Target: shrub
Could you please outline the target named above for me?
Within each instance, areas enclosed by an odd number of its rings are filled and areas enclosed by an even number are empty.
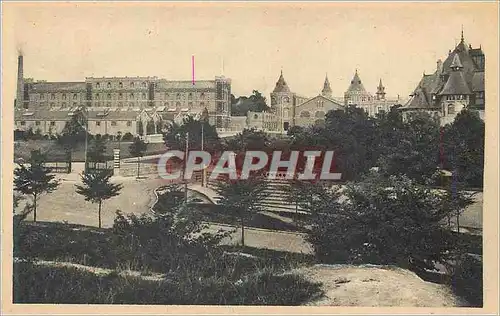
[[[444,262],[457,251],[457,241],[450,230],[443,225],[448,217],[456,214],[472,201],[458,193],[453,199],[449,193],[437,191],[416,183],[405,176],[393,176],[388,179],[373,175],[358,183],[349,184],[343,193],[346,198],[344,202],[326,201],[313,212],[313,224],[308,239],[312,244],[319,259],[323,261],[331,261],[355,263],[394,264],[407,267],[409,259],[414,258],[423,262]]]
[[[121,139],[123,141],[131,141],[135,138],[134,137],[130,132],[128,132],[124,134]]]
[[[28,263],[14,263],[14,289],[13,302],[18,303],[124,304],[189,304],[218,305],[222,304],[239,305],[298,305],[322,294],[320,283],[312,283],[296,275],[278,275],[274,271],[266,269],[234,282],[226,278],[213,276],[204,278],[190,275],[169,277],[163,280],[151,281],[131,276],[122,276],[115,273],[104,275],[99,275],[72,267],[60,267],[38,266]]]
[[[457,263],[452,275],[451,284],[452,289],[456,295],[463,298],[473,307],[483,307],[483,275],[482,260],[479,260],[469,255],[464,255]]]

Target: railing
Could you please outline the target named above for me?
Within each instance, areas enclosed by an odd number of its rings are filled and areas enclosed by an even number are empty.
[[[43,165],[44,169],[49,171],[51,173],[70,173],[71,171],[71,162],[48,162]]]

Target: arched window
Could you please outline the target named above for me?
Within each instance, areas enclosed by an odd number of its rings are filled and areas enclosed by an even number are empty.
[[[179,93],[177,93],[176,98],[178,100],[182,99],[181,98],[181,94]]]
[[[146,82],[142,82],[142,87],[145,88],[146,88]]]
[[[99,93],[96,93],[95,98],[97,100],[99,100]]]
[[[200,99],[203,100],[205,99],[205,93],[201,93],[200,95]]]
[[[119,82],[119,87],[120,89],[123,88],[123,83],[121,82]]]
[[[119,93],[119,97],[118,95],[119,99],[121,99],[123,98],[123,93]]]
[[[111,99],[111,94],[108,93],[107,96],[108,99]]]
[[[130,93],[130,98],[133,99],[134,98],[134,94],[132,93]]]
[[[258,114],[254,114],[254,119],[258,119]]]
[[[134,86],[134,82],[131,82],[130,84],[130,88],[131,86],[133,88]]]
[[[111,88],[111,84],[109,81],[107,84],[107,88]]]
[[[145,99],[146,99],[146,93],[142,93],[142,98]]]
[[[64,92],[62,95],[62,99],[65,100],[66,100],[66,95]]]
[[[283,99],[284,104],[285,103],[289,103],[290,102],[289,98],[285,96]]]
[[[176,102],[176,107],[178,107],[178,109],[181,105],[181,103],[180,102]]]
[[[454,104],[449,104],[448,107],[448,114],[455,114],[455,108]]]
[[[77,93],[73,94],[73,99],[76,100],[77,98],[77,94],[75,94]]]
[[[310,117],[310,113],[307,111],[303,111],[300,113],[300,117],[304,118],[308,118]]]
[[[51,100],[54,100],[55,98],[55,94],[52,93],[51,96]]]
[[[100,84],[98,81],[96,84],[96,88],[99,89],[100,88]]]
[[[191,100],[192,100],[193,96],[193,94],[191,93],[188,94],[188,99]]]

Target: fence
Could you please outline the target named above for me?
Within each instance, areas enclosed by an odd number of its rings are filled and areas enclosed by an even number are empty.
[[[110,170],[112,171],[114,166],[114,162],[112,161],[98,162],[94,162],[90,161],[86,163],[85,170],[89,171],[90,172],[95,171],[106,170]]]
[[[49,171],[51,173],[71,173],[71,163],[70,161],[68,162],[48,162],[43,164],[44,169]]]

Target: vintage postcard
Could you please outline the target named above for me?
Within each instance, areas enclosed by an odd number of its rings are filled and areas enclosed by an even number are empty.
[[[483,2],[101,2],[2,2],[2,314],[103,314],[113,313],[156,314],[351,314],[493,314],[498,313],[498,2]]]

